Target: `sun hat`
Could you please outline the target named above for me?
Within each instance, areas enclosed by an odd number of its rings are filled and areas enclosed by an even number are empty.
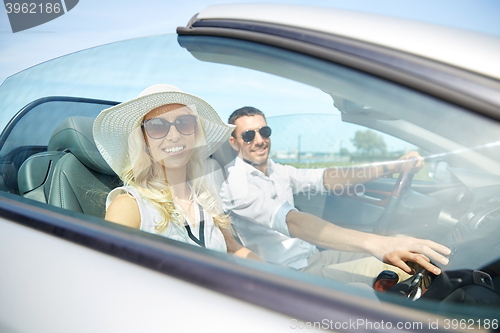
[[[105,160],[118,176],[129,161],[129,149],[128,144],[129,136],[133,130],[139,127],[145,115],[155,108],[168,104],[180,104],[185,105],[196,111],[205,133],[206,144],[199,148],[202,158],[207,158],[225,142],[234,130],[235,126],[224,123],[214,109],[203,99],[183,91],[175,86],[167,84],[158,84],[149,87],[142,91],[137,98],[122,103],[102,111],[94,121],[93,130],[94,140],[98,149]]]

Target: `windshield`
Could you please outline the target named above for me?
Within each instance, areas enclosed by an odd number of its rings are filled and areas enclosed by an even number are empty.
[[[492,289],[500,288],[498,238],[500,223],[500,124],[496,121],[388,81],[336,64],[301,54],[254,43],[214,37],[181,37],[167,35],[123,41],[71,54],[33,67],[8,78],[0,88],[0,123],[3,129],[0,151],[1,190],[44,203],[80,212],[83,220],[87,214],[104,218],[106,195],[111,189],[124,183],[106,167],[87,166],[75,151],[54,140],[64,121],[72,117],[90,118],[89,125],[101,111],[115,104],[135,98],[145,88],[158,83],[170,83],[208,102],[226,123],[234,110],[250,106],[265,113],[265,123],[273,132],[258,132],[262,126],[255,126],[254,137],[269,139],[269,159],[274,162],[276,173],[310,172],[316,175],[313,181],[291,183],[287,202],[297,211],[347,229],[375,235],[416,237],[445,245],[452,250],[448,266],[434,263],[444,271],[482,270],[490,274]],[[67,154],[74,155],[88,172],[99,179],[98,189],[104,193],[88,212],[80,201],[77,208],[58,206],[50,191],[54,178],[50,165],[56,166]],[[300,271],[308,262],[309,256],[295,261],[284,252],[283,261],[265,253],[266,248],[255,243],[255,237],[244,233],[261,232],[261,239],[272,241],[262,229],[253,229],[244,223],[252,218],[239,211],[237,217],[229,208],[226,212],[232,219],[235,238],[286,276],[288,267]],[[224,204],[223,182],[230,180],[230,169],[240,157],[243,168],[252,167],[235,144],[226,143],[211,156],[222,178],[218,185]],[[322,188],[324,169],[346,178],[356,170],[382,170],[359,185]],[[405,169],[391,166],[400,158],[414,153],[422,157],[423,165],[406,179],[397,199],[392,199]],[[436,310],[443,299],[431,299],[411,302],[386,294],[380,298],[425,310],[428,303]],[[449,298],[445,312],[467,313],[467,302],[455,304]],[[323,246],[312,244],[308,256],[323,253]],[[287,230],[280,229],[293,243],[298,237],[291,237]],[[30,166],[43,154],[41,166]],[[493,295],[491,307],[498,307],[500,303]],[[327,288],[342,288],[343,284],[334,283]],[[279,252],[288,246],[286,242],[279,245]],[[275,209],[273,219],[281,212]]]

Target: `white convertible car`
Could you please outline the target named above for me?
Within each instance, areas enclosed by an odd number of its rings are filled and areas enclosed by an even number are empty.
[[[256,5],[216,5],[204,9],[174,35],[155,36],[123,41],[77,52],[34,66],[6,79],[0,88],[0,234],[0,331],[9,333],[32,332],[274,332],[309,329],[358,332],[383,331],[497,331],[500,306],[500,38],[406,20],[340,10],[296,6]],[[296,193],[296,208],[347,228],[390,235],[402,234],[434,240],[451,248],[450,262],[439,276],[422,272],[384,293],[309,275],[284,267],[235,258],[108,222],[103,219],[106,193],[121,183],[96,150],[91,130],[93,120],[101,110],[137,96],[144,88],[157,83],[169,83],[208,101],[225,121],[234,109],[253,105],[266,113],[273,135],[272,159],[279,163],[310,168],[367,164],[392,160],[413,149],[425,157],[425,167],[415,175],[404,173],[370,182],[353,192]],[[234,155],[228,144],[213,155],[221,175]]]

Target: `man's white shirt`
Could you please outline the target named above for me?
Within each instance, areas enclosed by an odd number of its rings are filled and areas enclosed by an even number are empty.
[[[262,172],[244,161],[239,156],[234,161],[227,169],[228,177],[221,187],[221,196],[223,208],[230,215],[233,224],[244,246],[250,249],[263,259],[269,262],[288,266],[299,269],[307,266],[307,259],[316,252],[316,247],[308,242],[290,236],[286,220],[286,216],[291,210],[295,210],[293,195],[302,192],[312,191],[313,193],[324,192],[323,179],[324,169],[298,169],[291,166],[275,163],[269,158],[268,163],[267,176]]]

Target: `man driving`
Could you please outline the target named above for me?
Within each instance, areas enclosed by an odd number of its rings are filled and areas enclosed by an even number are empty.
[[[294,207],[293,194],[306,191],[315,191],[326,192],[339,186],[347,187],[373,180],[386,174],[400,172],[404,165],[404,161],[414,157],[418,159],[413,171],[418,171],[423,165],[423,159],[417,152],[411,152],[401,157],[398,161],[383,165],[356,167],[348,172],[339,172],[338,168],[322,169],[298,169],[291,166],[278,164],[269,159],[271,144],[271,130],[267,125],[265,115],[258,109],[251,107],[243,107],[233,112],[229,118],[228,122],[237,126],[229,139],[231,147],[238,152],[238,157],[227,167],[228,177],[221,189],[221,197],[224,210],[230,214],[233,224],[243,244],[266,261],[291,267],[309,273],[345,282],[360,282],[372,285],[374,280],[382,270],[391,270],[397,273],[401,282],[415,272],[406,262],[413,262],[435,274],[440,274],[441,270],[429,261],[445,265],[449,262],[445,255],[451,254],[449,249],[432,241],[408,237],[390,237],[366,233],[340,227],[313,215],[299,211]],[[319,251],[317,247],[328,250]]]

